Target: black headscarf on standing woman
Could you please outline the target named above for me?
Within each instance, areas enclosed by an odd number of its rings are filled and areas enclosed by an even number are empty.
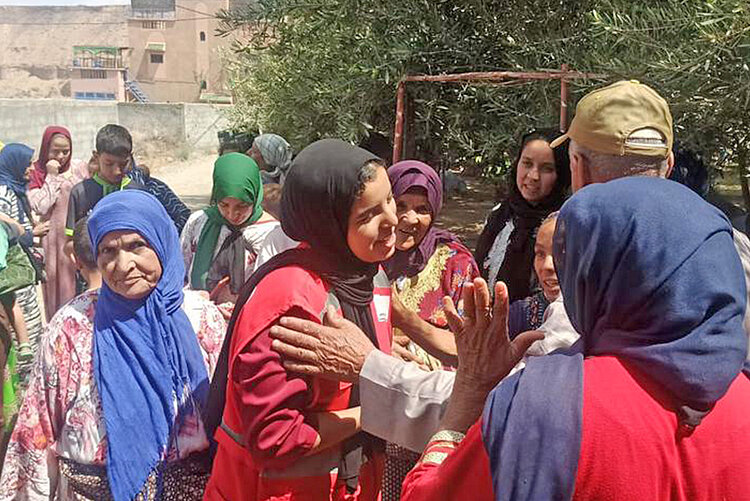
[[[553,149],[557,179],[550,194],[538,203],[532,204],[523,198],[516,181],[518,164],[525,146],[533,140],[543,140],[549,143],[562,134],[555,129],[539,129],[523,135],[517,155],[508,176],[510,195],[497,210],[492,211],[478,240],[475,255],[475,259],[485,279],[489,280],[489,269],[484,263],[498,235],[509,221],[513,220],[514,228],[510,235],[503,262],[497,274],[497,280],[505,282],[508,287],[510,302],[530,296],[531,290],[535,233],[544,218],[553,212],[559,210],[566,198],[570,182],[570,173],[567,144]],[[491,290],[494,284],[490,284]]]
[[[206,422],[210,437],[221,422],[225,401],[228,372],[228,354],[235,322],[244,305],[263,278],[274,270],[287,266],[298,265],[319,275],[330,287],[340,303],[344,318],[353,322],[364,331],[373,343],[377,345],[375,327],[370,308],[373,297],[373,280],[378,271],[378,263],[365,263],[354,256],[347,243],[348,224],[350,212],[361,187],[360,173],[365,165],[372,161],[381,162],[374,154],[337,139],[324,139],[311,144],[300,152],[293,162],[283,186],[281,209],[283,230],[290,238],[310,245],[288,250],[275,256],[259,268],[243,287],[233,313],[212,383]],[[344,443],[344,462],[339,468],[339,478],[345,479],[356,487],[363,442],[374,442],[374,437],[361,433]],[[358,387],[352,389],[352,407],[359,404]]]

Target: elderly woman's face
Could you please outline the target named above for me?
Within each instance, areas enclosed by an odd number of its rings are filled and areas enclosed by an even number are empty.
[[[415,187],[408,190],[396,199],[398,223],[396,235],[396,248],[400,251],[407,251],[419,245],[425,236],[432,223],[432,211],[425,188]]]
[[[128,299],[140,299],[148,295],[156,286],[162,274],[162,266],[156,253],[142,236],[136,232],[127,230],[110,232],[103,237],[98,246],[97,266],[105,283],[116,293]]]

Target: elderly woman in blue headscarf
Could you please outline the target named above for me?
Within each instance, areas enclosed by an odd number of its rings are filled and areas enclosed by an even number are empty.
[[[108,196],[95,207],[87,225],[103,287],[80,295],[57,312],[49,324],[33,376],[12,435],[0,482],[0,499],[112,499],[120,501],[135,499],[201,499],[208,473],[195,456],[209,447],[202,416],[209,383],[227,327],[219,310],[197,292],[183,291],[184,268],[177,231],[159,200],[142,191],[126,190]]]
[[[744,277],[728,218],[686,188],[663,178],[632,177],[584,187],[562,207],[553,241],[553,254],[567,312],[581,339],[568,350],[529,359],[525,368],[500,383],[487,398],[483,415],[461,441],[461,430],[445,430],[428,445],[417,467],[404,482],[404,500],[451,499],[489,500],[530,499],[746,499],[750,476],[750,375],[745,360],[749,345],[742,324],[746,301]]]

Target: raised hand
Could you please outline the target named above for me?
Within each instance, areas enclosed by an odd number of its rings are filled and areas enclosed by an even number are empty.
[[[56,160],[54,159],[50,159],[46,164],[46,169],[48,174],[50,174],[54,175],[58,174],[61,167],[60,163]]]
[[[443,429],[465,432],[476,420],[479,416],[488,393],[506,376],[521,359],[532,343],[544,337],[544,333],[537,331],[530,331],[521,334],[511,342],[508,336],[507,318],[509,308],[507,286],[499,281],[495,287],[495,302],[491,308],[489,289],[486,282],[478,277],[470,284],[465,284],[463,292],[464,318],[459,315],[451,298],[444,298],[446,316],[450,327],[455,336],[458,354],[459,365],[451,399],[441,425]]]

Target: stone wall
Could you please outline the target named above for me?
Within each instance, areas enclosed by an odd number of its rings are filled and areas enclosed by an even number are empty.
[[[74,157],[86,160],[93,149],[97,130],[107,123],[118,123],[129,129],[134,139],[134,148],[137,155],[141,153],[149,157],[186,157],[193,153],[203,153],[218,150],[217,131],[226,126],[223,110],[226,106],[202,104],[145,104],[64,100],[17,99],[0,99],[0,142],[22,142],[38,150],[44,128],[48,125],[61,125],[70,129],[73,139]]]

